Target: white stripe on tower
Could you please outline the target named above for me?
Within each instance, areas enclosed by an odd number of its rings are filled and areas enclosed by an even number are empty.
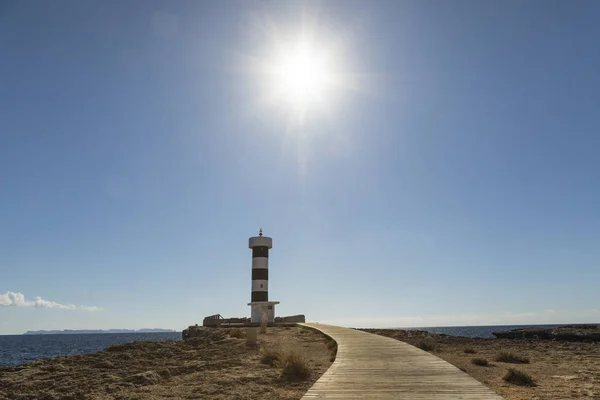
[[[268,257],[253,257],[252,260],[252,268],[255,269],[268,269]]]
[[[268,293],[268,280],[264,280],[254,279],[252,281],[252,292],[261,292],[263,291]]]

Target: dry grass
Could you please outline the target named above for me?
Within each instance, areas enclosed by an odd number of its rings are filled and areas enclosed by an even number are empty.
[[[512,368],[511,367],[503,377],[503,380],[510,383],[521,386],[536,386],[536,385],[532,377],[528,374],[522,371],[517,370]]]
[[[305,356],[288,346],[288,347],[278,344],[273,346],[267,347],[262,350],[262,355],[260,361],[263,364],[281,368],[281,378],[287,382],[297,382],[306,380],[311,376],[311,371]]]
[[[330,358],[330,362],[334,362],[336,357],[338,348],[337,347],[337,342],[330,337],[326,335],[326,343],[331,353]]]
[[[246,334],[245,331],[239,328],[230,328],[226,330],[227,335],[228,335],[231,337],[240,339],[244,339],[246,338]]]
[[[271,366],[275,366],[278,364],[282,357],[281,352],[280,350],[274,347],[263,348],[260,360],[260,362],[263,364]]]
[[[435,350],[436,347],[434,342],[430,340],[426,339],[427,340],[422,340],[417,343],[416,346],[422,350],[430,352]]]
[[[285,381],[292,382],[303,381],[309,379],[311,374],[310,369],[307,363],[305,358],[298,353],[293,351],[287,353],[282,362],[282,372],[281,376]]]
[[[470,348],[465,348],[464,351],[464,353],[469,354],[474,354],[477,352],[474,349]]]
[[[527,364],[531,361],[527,358],[516,354],[504,351],[503,351],[499,353],[495,356],[495,361],[500,362],[510,363],[523,364]]]
[[[487,360],[483,358],[473,358],[471,361],[472,364],[480,366],[488,366],[489,364]]]
[[[326,341],[327,345],[330,350],[333,350],[337,348],[337,342],[331,338],[329,337],[327,337]]]

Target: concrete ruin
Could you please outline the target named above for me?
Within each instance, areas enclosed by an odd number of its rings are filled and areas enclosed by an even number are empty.
[[[252,322],[250,318],[245,317],[241,318],[224,318],[219,313],[205,317],[203,320],[203,327],[211,327],[215,328],[222,327],[255,327],[260,325],[260,322]],[[275,326],[285,324],[305,323],[305,315],[301,315],[297,315],[282,317],[275,317],[273,322],[269,322],[267,326]]]

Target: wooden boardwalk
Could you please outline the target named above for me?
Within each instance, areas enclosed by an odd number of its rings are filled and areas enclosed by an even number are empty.
[[[338,343],[338,350],[335,362],[331,366],[309,390],[302,399],[306,400],[329,399],[405,399],[409,400],[436,399],[502,400],[503,398],[481,383],[447,362],[429,353],[403,342],[378,335],[342,327],[311,323],[307,323],[302,325],[316,329],[332,337]]]

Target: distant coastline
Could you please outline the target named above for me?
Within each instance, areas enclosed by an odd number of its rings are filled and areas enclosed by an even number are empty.
[[[27,331],[22,335],[37,335],[60,334],[98,334],[105,333],[109,334],[122,333],[157,333],[178,332],[170,329],[141,329],[137,330],[121,329],[110,329],[108,330],[47,330]]]

